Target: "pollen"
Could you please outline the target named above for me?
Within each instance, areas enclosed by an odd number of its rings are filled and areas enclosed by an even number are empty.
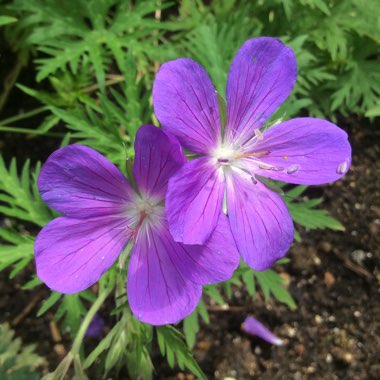
[[[347,170],[348,165],[346,161],[343,162],[338,166],[337,171],[338,174],[344,174]]]
[[[288,175],[289,174],[292,174],[297,172],[299,170],[300,166],[296,164],[289,166],[287,170]]]

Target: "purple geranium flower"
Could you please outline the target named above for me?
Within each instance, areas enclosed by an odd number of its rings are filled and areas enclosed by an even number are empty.
[[[253,317],[249,315],[245,320],[242,325],[242,329],[247,333],[254,336],[257,336],[269,343],[280,346],[283,345],[283,341],[275,335],[259,321]]]
[[[85,334],[87,337],[96,338],[100,337],[104,330],[105,324],[105,322],[101,315],[97,313],[98,314],[95,314],[88,327]]]
[[[73,145],[62,148],[51,155],[43,167],[38,180],[38,186],[42,197],[47,204],[65,215],[50,222],[38,235],[35,245],[35,257],[38,277],[51,288],[62,293],[74,293],[84,290],[96,282],[113,264],[128,242],[133,242],[127,277],[127,292],[131,309],[139,320],[156,325],[178,322],[193,311],[201,297],[202,285],[226,280],[231,277],[239,262],[239,256],[225,216],[221,216],[213,234],[204,246],[188,246],[175,242],[169,232],[164,207],[164,202],[168,180],[186,161],[178,141],[154,126],[143,126],[138,131],[135,144],[135,158],[133,173],[138,190],[134,190],[122,173],[107,159],[93,149],[79,145]]]
[[[265,131],[260,130],[271,115],[289,95],[296,80],[296,61],[292,50],[277,39],[262,36],[245,42],[233,60],[229,73],[226,91],[227,118],[224,130],[221,125],[217,95],[210,79],[202,67],[190,59],[182,58],[163,64],[157,74],[153,90],[153,100],[155,112],[165,131],[175,134],[183,146],[200,156],[184,165],[169,181],[166,206],[170,230],[175,240],[190,244],[201,244],[206,241],[217,226],[223,202],[227,213],[233,235],[243,259],[254,269],[265,270],[286,253],[293,240],[294,227],[286,205],[278,194],[269,190],[259,178],[264,177],[296,184],[321,184],[339,179],[347,172],[351,161],[351,149],[345,132],[330,122],[315,118],[298,118],[283,122]]]

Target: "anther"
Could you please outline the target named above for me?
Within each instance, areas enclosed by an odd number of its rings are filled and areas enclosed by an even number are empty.
[[[284,169],[284,167],[278,166],[274,166],[269,170],[276,171],[283,171]]]
[[[259,157],[266,156],[267,156],[272,152],[268,151],[264,151],[260,152],[256,152],[251,154],[247,154],[247,156]]]
[[[271,170],[272,168],[272,166],[264,163],[260,163],[259,166],[260,169],[267,170]]]
[[[252,177],[251,175],[251,179],[254,185],[255,183],[255,186],[258,182],[253,175]]]
[[[298,171],[300,167],[298,166],[300,165],[295,164],[293,166],[292,164],[289,168],[288,166],[287,172],[288,174],[292,174]]]
[[[278,166],[269,165],[264,163],[260,163],[259,166],[260,169],[266,170],[279,171],[283,171],[284,169],[284,167]]]
[[[262,140],[264,139],[264,135],[262,133],[259,129],[255,129],[254,134],[255,132],[255,135],[258,140]]]
[[[218,158],[217,161],[220,163],[229,163],[229,159],[222,158]]]
[[[346,161],[342,163],[338,166],[337,171],[338,174],[344,174],[347,170],[348,165]]]

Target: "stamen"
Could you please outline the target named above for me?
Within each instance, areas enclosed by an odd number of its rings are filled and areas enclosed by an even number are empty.
[[[260,163],[259,166],[260,169],[266,170],[279,171],[283,171],[284,169],[284,167],[278,166],[274,166],[263,163]]]
[[[274,166],[270,169],[273,171],[283,171],[284,169],[284,167],[278,166]]]
[[[272,168],[272,166],[264,163],[260,163],[259,166],[260,169],[267,170],[271,170]]]
[[[254,176],[252,176],[251,179],[253,183],[253,184],[257,185],[258,182]]]
[[[272,152],[268,151],[265,151],[261,152],[256,152],[251,154],[247,154],[247,156],[259,157],[266,156],[267,156]]]
[[[300,167],[299,165],[295,164],[291,165],[289,168],[288,166],[287,172],[288,174],[292,174],[298,171]]]
[[[217,161],[220,163],[229,163],[229,159],[222,158],[218,158]]]
[[[255,136],[258,140],[262,140],[264,139],[264,135],[262,133],[259,129],[255,129],[254,134],[255,132]]]
[[[337,171],[338,174],[344,174],[347,170],[348,165],[346,161],[342,163],[338,166]]]

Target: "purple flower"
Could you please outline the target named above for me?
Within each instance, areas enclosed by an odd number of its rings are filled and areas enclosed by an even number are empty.
[[[100,337],[103,332],[105,324],[104,320],[97,312],[91,321],[85,334],[88,337],[96,338]]]
[[[193,311],[201,297],[202,285],[227,280],[239,264],[239,256],[225,216],[219,217],[219,222],[210,238],[204,246],[188,246],[175,242],[169,232],[164,207],[164,202],[168,180],[185,162],[185,157],[177,140],[154,126],[143,126],[138,131],[135,144],[135,158],[133,173],[138,190],[134,190],[122,173],[107,159],[92,149],[81,145],[73,145],[62,148],[52,154],[42,168],[38,181],[38,186],[43,199],[49,206],[65,215],[50,222],[38,235],[35,245],[35,257],[38,277],[51,288],[62,293],[74,293],[84,290],[96,282],[113,264],[129,241],[133,244],[128,270],[127,283],[128,300],[132,311],[139,320],[156,325],[178,322]]]
[[[339,179],[347,172],[351,161],[351,149],[345,132],[330,122],[315,118],[298,118],[283,122],[265,131],[261,129],[270,116],[289,95],[296,80],[296,61],[292,50],[277,39],[262,36],[245,42],[234,58],[229,72],[226,91],[227,111],[226,126],[222,129],[217,96],[212,83],[204,69],[194,61],[184,58],[171,61],[162,65],[156,77],[153,90],[153,102],[156,115],[166,131],[176,135],[185,148],[197,154],[197,158],[185,164],[169,181],[166,205],[169,228],[175,240],[188,244],[203,244],[217,226],[223,204],[233,235],[242,257],[249,266],[257,270],[265,270],[286,253],[293,240],[294,227],[286,205],[278,194],[269,190],[259,178],[264,177],[296,184],[321,184]]]
[[[253,317],[249,316],[245,320],[242,325],[242,329],[247,333],[254,336],[257,336],[269,343],[276,345],[283,345],[283,341],[279,338],[276,336],[269,330],[259,321]]]

